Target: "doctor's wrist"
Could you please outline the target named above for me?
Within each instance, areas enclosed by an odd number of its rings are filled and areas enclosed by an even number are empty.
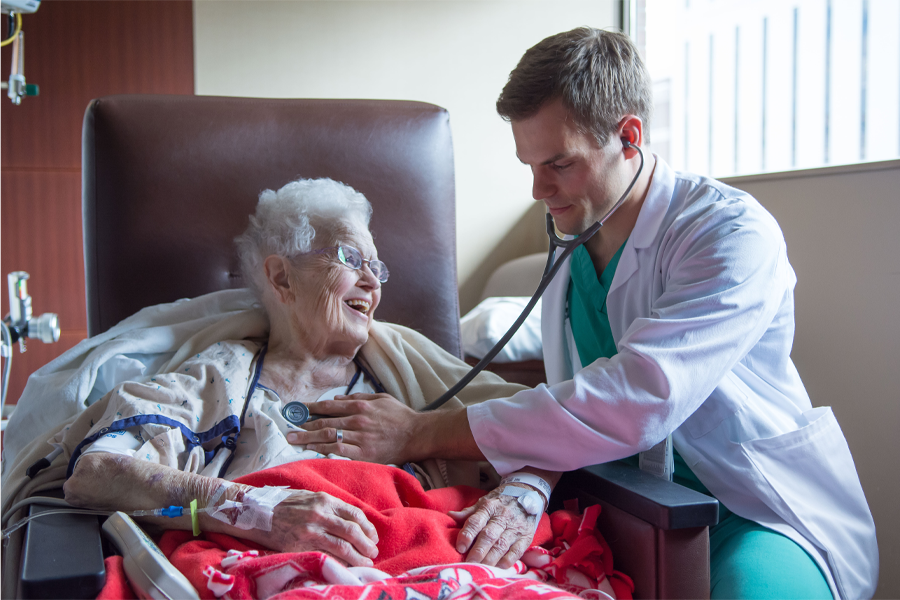
[[[404,453],[408,461],[415,462],[436,457],[440,451],[437,432],[439,429],[442,410],[422,413],[416,413],[411,425],[411,429]]]
[[[484,460],[483,456],[472,436],[465,407],[444,409],[423,413],[417,413],[414,420],[413,431],[409,444],[410,460],[415,461],[433,458],[440,458],[454,460]]]

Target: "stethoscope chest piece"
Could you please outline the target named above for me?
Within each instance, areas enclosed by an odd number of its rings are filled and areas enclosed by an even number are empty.
[[[308,409],[302,402],[290,402],[283,407],[281,412],[284,418],[290,423],[296,426],[301,426],[309,420],[310,414]]]

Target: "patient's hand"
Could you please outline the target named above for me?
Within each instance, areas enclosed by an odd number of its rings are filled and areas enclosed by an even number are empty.
[[[512,484],[503,484],[477,501],[475,505],[461,511],[451,511],[449,515],[459,521],[467,519],[458,536],[456,549],[462,554],[468,550],[467,561],[505,568],[512,567],[528,548],[533,538],[540,515],[536,516],[527,514],[514,497],[499,494],[502,488]]]
[[[326,493],[300,490],[292,490],[292,494],[274,507],[271,531],[252,530],[241,535],[272,549],[285,552],[321,551],[344,561],[352,566],[372,566],[377,553],[378,536],[374,527],[366,518],[363,511]]]

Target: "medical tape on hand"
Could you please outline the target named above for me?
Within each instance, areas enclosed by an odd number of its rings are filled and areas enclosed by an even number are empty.
[[[241,494],[234,500],[224,500],[220,506],[214,508],[211,517],[244,530],[258,529],[264,531],[271,531],[274,508],[283,500],[291,495],[291,491],[281,487],[266,486],[261,488],[254,488]]]
[[[549,483],[537,475],[525,472],[516,472],[503,477],[500,484],[511,483],[520,483],[528,485],[537,489],[543,494],[545,502],[549,503],[549,499],[552,493],[552,489]]]
[[[534,490],[511,486],[507,486],[501,491],[501,495],[515,497],[518,503],[528,515],[537,517],[544,512],[544,501],[540,493]]]

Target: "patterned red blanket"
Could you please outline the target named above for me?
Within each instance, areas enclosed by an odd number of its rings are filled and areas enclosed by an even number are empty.
[[[168,531],[159,540],[160,547],[175,567],[184,573],[203,598],[252,599],[342,598],[346,600],[409,598],[631,598],[633,586],[629,578],[613,569],[612,553],[594,525],[601,509],[595,505],[580,515],[574,510],[562,510],[543,516],[530,549],[515,566],[507,570],[465,563],[454,547],[460,525],[446,511],[459,510],[474,503],[485,492],[464,486],[425,491],[416,479],[400,469],[367,463],[326,459],[301,461],[255,473],[237,480],[255,486],[282,486],[326,492],[361,508],[379,533],[379,552],[374,568],[346,567],[321,552],[278,553],[227,535],[208,533],[195,538],[187,531]],[[108,560],[108,581],[99,598],[134,598],[118,559]]]

